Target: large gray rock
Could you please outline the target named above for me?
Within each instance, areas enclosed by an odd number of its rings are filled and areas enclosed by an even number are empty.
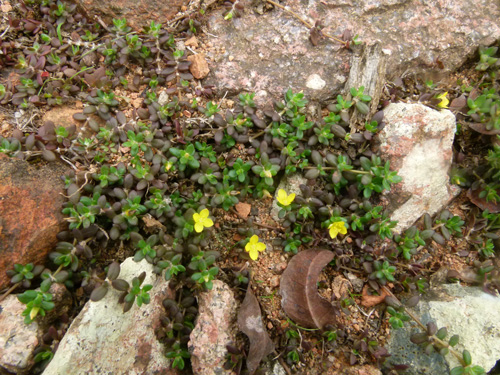
[[[448,173],[452,162],[452,147],[456,126],[454,114],[447,110],[436,111],[421,104],[392,103],[384,111],[384,121],[386,125],[379,135],[381,157],[385,160],[390,160],[391,170],[396,170],[403,179],[401,183],[396,185],[386,197],[391,214],[391,219],[399,221],[395,231],[401,231],[410,226],[426,212],[432,215],[441,210],[455,195],[458,189],[454,186],[450,185]]]
[[[191,353],[191,359],[193,372],[197,375],[214,375],[231,374],[231,370],[224,370],[223,366],[227,352],[226,345],[236,342],[236,315],[238,306],[233,293],[228,285],[216,279],[213,283],[213,289],[205,293],[201,293],[198,300],[199,308],[198,307],[199,314],[197,318],[195,327],[190,336],[189,349]]]
[[[500,7],[497,1],[472,2],[465,0],[449,1],[391,0],[364,1],[360,0],[334,0],[316,1],[288,0],[285,5],[313,24],[317,20],[326,26],[325,31],[331,35],[340,36],[348,28],[368,45],[380,43],[383,52],[387,57],[387,72],[389,81],[404,74],[425,72],[427,79],[439,80],[441,74],[457,69],[474,53],[479,45],[488,45],[500,38]],[[209,56],[214,60],[208,82],[215,85],[220,92],[238,93],[245,90],[257,92],[256,100],[280,97],[286,89],[303,90],[309,99],[328,99],[342,90],[349,74],[351,59],[356,54],[362,54],[361,46],[354,46],[355,52],[344,49],[340,43],[324,40],[314,47],[309,40],[309,30],[298,20],[280,9],[265,10],[270,6],[262,1],[242,1],[247,6],[242,17],[228,21],[223,19],[224,9],[214,11],[208,22],[209,41],[216,51],[225,48],[224,54],[212,52]],[[439,69],[436,59],[444,64],[444,70]]]
[[[460,335],[460,343],[454,348],[461,353],[465,348],[471,353],[473,364],[483,367],[486,372],[492,369],[500,358],[500,322],[498,318],[498,311],[500,311],[500,298],[484,293],[480,288],[462,286],[458,284],[446,284],[430,292],[431,297],[425,301],[421,301],[415,310],[424,324],[430,321],[436,322],[438,328],[447,327],[448,331],[448,338],[455,334]],[[436,353],[430,356],[426,355],[422,348],[410,342],[409,337],[413,333],[418,331],[406,324],[403,329],[393,331],[387,347],[391,356],[389,362],[395,364],[406,364],[411,366],[407,371],[408,375],[447,374],[453,368],[459,365],[458,361],[450,354],[444,358]]]
[[[43,374],[50,375],[111,374],[128,374],[132,375],[153,374],[177,374],[175,370],[170,370],[169,361],[164,354],[165,346],[156,340],[155,329],[160,326],[160,316],[164,311],[162,304],[163,299],[169,296],[168,284],[162,277],[158,277],[152,273],[152,265],[143,260],[139,263],[134,262],[132,258],[128,258],[122,264],[119,278],[124,279],[130,283],[133,278],[146,271],[147,275],[142,285],[152,284],[153,288],[149,292],[151,299],[150,303],[139,308],[135,303],[129,312],[123,313],[123,305],[118,303],[119,292],[111,288],[103,300],[96,302],[88,302],[72,324],[61,342],[55,355]]]

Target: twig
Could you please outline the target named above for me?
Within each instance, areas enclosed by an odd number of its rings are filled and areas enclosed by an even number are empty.
[[[0,36],[1,39],[9,30],[10,28],[10,25],[8,25],[6,29],[4,31]]]
[[[2,301],[13,291],[22,283],[20,282],[18,282],[10,287],[1,297],[0,295],[0,302]]]
[[[95,18],[100,25],[109,33],[110,33],[110,31],[107,26],[101,19],[100,17],[96,15]]]
[[[71,195],[67,196],[61,193],[60,194],[64,197],[69,199],[70,198],[74,195],[80,191],[85,187],[88,182],[88,177],[87,179],[88,174],[89,174],[93,173],[91,172],[90,171],[85,173],[85,181],[80,188],[73,193]]]
[[[76,171],[78,170],[76,166],[72,163],[71,164],[70,160],[62,155],[60,155],[60,158],[65,162],[68,164]]]

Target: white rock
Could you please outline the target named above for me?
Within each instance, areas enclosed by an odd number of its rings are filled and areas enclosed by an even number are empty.
[[[447,327],[450,335],[458,334],[461,340],[456,348],[460,352],[466,348],[471,354],[473,364],[483,367],[487,373],[492,369],[500,358],[500,322],[499,318],[500,304],[500,298],[486,293],[477,287],[467,287],[456,284],[444,285],[443,287],[447,294],[453,297],[450,301],[440,300],[428,302],[428,312],[439,328]],[[448,355],[446,358],[452,368],[460,365],[454,356]]]
[[[395,231],[401,231],[412,225],[416,220],[426,212],[432,215],[441,210],[458,193],[458,188],[449,184],[448,172],[452,162],[452,146],[456,127],[454,114],[447,110],[437,111],[419,104],[392,103],[384,111],[384,121],[386,125],[379,135],[380,147],[382,158],[390,160],[392,170],[396,170],[403,180],[387,197],[392,212],[391,219],[399,221]]]
[[[326,83],[318,74],[313,74],[308,77],[308,78],[306,82],[306,86],[311,89],[316,90],[320,90],[325,87]]]
[[[166,374],[175,374],[176,372],[169,369],[169,361],[164,354],[165,347],[156,340],[155,330],[160,324],[160,315],[164,310],[162,304],[163,299],[168,296],[168,284],[162,277],[158,277],[152,273],[153,266],[144,260],[138,263],[134,262],[132,258],[128,258],[122,263],[119,278],[124,279],[130,283],[133,277],[139,276],[145,270],[147,275],[142,285],[152,284],[153,288],[149,292],[151,299],[150,304],[139,307],[135,304],[128,313],[123,313],[123,305],[118,304],[118,297],[120,293],[111,287],[104,299],[97,302],[88,302],[72,324],[61,342],[55,355],[43,374],[48,375],[113,374],[123,374],[136,375],[161,373]]]
[[[446,327],[448,332],[445,342],[453,335],[459,335],[459,343],[453,348],[460,353],[465,349],[470,352],[473,365],[482,366],[487,374],[500,358],[500,322],[498,318],[498,311],[500,311],[500,299],[484,292],[478,287],[468,287],[457,284],[445,284],[431,289],[420,303],[412,309],[424,325],[431,321],[435,322],[438,329]],[[449,354],[444,357],[435,352],[430,355],[426,354],[422,346],[418,346],[409,341],[409,336],[422,330],[417,329],[415,324],[406,324],[402,329],[391,331],[391,336],[386,346],[391,356],[392,363],[401,363],[410,366],[407,371],[408,375],[437,374],[449,374],[451,369],[459,365],[455,357]]]

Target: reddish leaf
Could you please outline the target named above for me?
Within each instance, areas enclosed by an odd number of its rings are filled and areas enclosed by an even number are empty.
[[[323,268],[333,259],[334,255],[330,250],[312,249],[303,251],[293,257],[288,265],[281,278],[280,292],[282,297],[282,306],[286,313],[298,324],[307,328],[322,328],[327,325],[335,325],[336,321],[334,307],[325,299],[319,296],[317,288],[317,280]]]
[[[100,79],[106,76],[106,69],[105,67],[101,67],[96,70],[92,74],[84,73],[84,78],[88,85],[92,87],[96,87],[98,82],[100,81]]]
[[[471,200],[471,202],[481,209],[484,210],[488,209],[490,213],[496,213],[500,212],[500,203],[496,203],[492,201],[488,202],[485,198],[480,198],[479,196],[480,192],[480,188],[475,190],[470,189],[467,193],[467,197]]]
[[[466,107],[467,105],[467,98],[464,96],[466,95],[461,95],[461,96],[454,99],[452,101],[449,107],[450,110],[453,110],[460,111]]]
[[[477,132],[482,133],[480,134],[493,135],[500,134],[500,130],[493,129],[489,130],[486,129],[486,124],[482,123],[468,123],[469,127]]]
[[[248,336],[250,343],[250,347],[247,359],[247,367],[250,375],[256,371],[262,359],[274,350],[274,346],[266,330],[262,321],[260,306],[249,284],[245,298],[239,310],[237,320],[239,329]]]

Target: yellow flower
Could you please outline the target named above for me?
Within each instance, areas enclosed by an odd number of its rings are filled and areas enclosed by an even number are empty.
[[[436,98],[441,100],[441,101],[438,105],[437,103],[437,107],[442,108],[448,108],[449,101],[447,97],[448,93],[448,91],[437,96]]]
[[[330,236],[333,240],[339,233],[341,234],[345,234],[347,233],[347,229],[344,222],[342,221],[338,221],[334,222],[328,227]]]
[[[277,194],[277,201],[282,205],[286,207],[287,206],[288,206],[294,201],[296,194],[292,193],[293,194],[288,195],[285,190],[281,189],[280,189]]]
[[[258,258],[259,252],[263,252],[266,248],[266,244],[259,242],[259,239],[257,235],[253,235],[250,239],[248,243],[246,244],[245,249],[249,254],[250,258],[253,260],[257,260]]]
[[[204,209],[199,213],[194,213],[193,215],[193,219],[195,223],[194,226],[196,232],[198,233],[202,232],[204,228],[208,228],[213,226],[214,224],[212,220],[208,217],[209,213],[208,209]]]

